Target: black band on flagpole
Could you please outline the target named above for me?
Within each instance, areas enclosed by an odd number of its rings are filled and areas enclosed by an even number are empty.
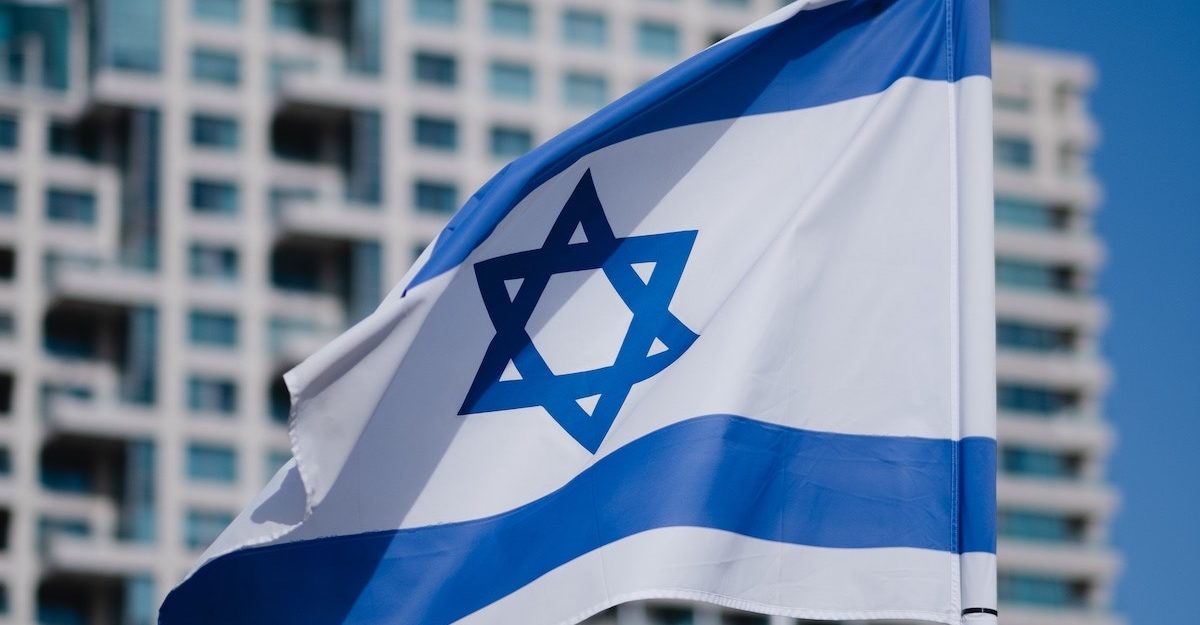
[[[962,616],[973,614],[987,614],[998,617],[998,612],[996,609],[986,608],[967,608],[962,610]]]

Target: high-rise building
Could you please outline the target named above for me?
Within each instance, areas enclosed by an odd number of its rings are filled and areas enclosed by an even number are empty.
[[[161,597],[290,453],[286,428],[288,397],[279,375],[372,308],[465,198],[507,161],[683,58],[779,5],[774,0],[0,0],[0,623],[149,625]],[[1009,625],[1116,623],[1107,608],[1117,560],[1105,543],[1116,495],[1103,479],[1112,433],[1098,415],[1107,375],[1095,345],[1105,314],[1090,285],[1102,253],[1090,223],[1099,192],[1087,165],[1096,132],[1085,106],[1092,69],[1077,57],[1003,48],[996,53],[997,250],[1000,431],[1000,595]],[[629,625],[790,623],[693,605],[627,605],[597,618]]]

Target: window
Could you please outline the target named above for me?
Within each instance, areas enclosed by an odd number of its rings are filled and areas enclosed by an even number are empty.
[[[1066,293],[1074,292],[1073,270],[1068,266],[1057,266],[1007,258],[997,257],[996,262],[996,280],[997,284],[1015,288]]]
[[[197,49],[192,52],[191,63],[191,77],[198,82],[231,86],[237,85],[240,80],[240,70],[239,59],[235,53],[206,49]]]
[[[1049,607],[1074,608],[1085,607],[1088,589],[1086,582],[1078,581],[1043,575],[1001,572],[998,576],[998,600],[1003,603],[1013,603]]]
[[[273,0],[271,7],[271,24],[273,29],[280,31],[288,31],[302,33],[314,34],[319,31],[320,21],[320,3],[304,0]]]
[[[533,15],[531,7],[527,3],[502,0],[493,0],[489,6],[489,26],[492,33],[521,38],[527,38],[531,36],[533,31]]]
[[[1002,383],[997,386],[997,395],[998,407],[1003,410],[1039,415],[1051,415],[1077,407],[1078,396],[1069,392],[1038,386]]]
[[[268,480],[274,476],[279,470],[291,460],[292,455],[290,451],[276,450],[271,450],[266,454],[264,469]]]
[[[413,16],[417,21],[433,24],[452,25],[458,21],[458,7],[457,0],[412,0]]]
[[[233,520],[234,516],[230,513],[195,509],[188,509],[185,520],[185,540],[188,548],[198,550],[207,548]]]
[[[227,150],[235,149],[239,141],[239,127],[236,119],[220,116],[204,114],[197,114],[192,117],[191,126],[192,143],[197,146]]]
[[[191,276],[200,279],[212,279],[224,281],[236,281],[238,274],[238,253],[235,248],[223,246],[204,244],[193,244],[189,250],[189,267]]]
[[[8,311],[0,311],[0,339],[9,339],[16,335],[16,320],[12,312]]]
[[[526,153],[532,148],[533,140],[532,132],[528,129],[508,126],[492,126],[490,133],[490,150],[493,156],[506,159],[516,158]]]
[[[209,444],[193,443],[188,446],[186,459],[187,463],[187,475],[189,479],[202,482],[234,483],[236,479],[236,452],[230,447]]]
[[[238,329],[237,318],[229,313],[205,311],[192,311],[189,315],[189,339],[193,344],[226,347],[235,347],[238,340]]]
[[[638,24],[637,39],[639,52],[647,56],[667,58],[676,58],[680,52],[680,37],[678,29],[670,24],[651,22],[642,22]]]
[[[457,148],[458,140],[458,129],[455,120],[428,116],[418,116],[414,121],[414,130],[416,145],[423,147],[447,151],[452,151]]]
[[[235,215],[238,211],[239,195],[237,186],[231,182],[208,179],[196,179],[191,182],[190,194],[191,204],[194,212],[204,214],[227,215]]]
[[[91,225],[95,223],[96,219],[95,197],[91,192],[70,190],[58,188],[49,188],[46,195],[46,217],[51,221],[61,223],[71,223],[83,225]]]
[[[608,92],[607,81],[604,76],[575,72],[568,72],[564,79],[564,92],[566,103],[573,106],[588,108],[599,108],[608,102]]]
[[[205,21],[225,23],[237,23],[240,18],[240,0],[192,0],[193,16],[200,20]]]
[[[414,56],[414,76],[417,83],[447,87],[453,87],[458,82],[457,61],[452,55],[427,52],[417,52]]]
[[[0,115],[0,149],[10,150],[16,148],[19,142],[19,123],[16,118],[8,115]]]
[[[1082,458],[1077,454],[1046,449],[1014,446],[1001,449],[1000,468],[1005,473],[1021,476],[1060,479],[1074,479],[1080,477],[1082,469]]]
[[[452,183],[423,180],[418,180],[414,187],[415,204],[418,211],[423,212],[443,214],[450,214],[457,210],[459,206],[457,186]]]
[[[489,89],[493,95],[506,99],[526,101],[532,99],[534,92],[534,79],[532,69],[527,65],[504,62],[492,62],[489,68]]]
[[[193,411],[229,415],[235,414],[237,408],[237,386],[234,381],[226,378],[192,375],[188,381],[188,408]]]
[[[650,625],[693,625],[694,621],[693,609],[688,607],[674,606],[664,606],[652,605],[646,607],[646,616]]]
[[[16,269],[17,257],[14,249],[8,248],[0,248],[0,281],[6,282],[11,281],[16,278]]]
[[[745,9],[749,7],[750,0],[710,0],[710,3],[717,6],[721,6],[741,9]],[[780,4],[783,5],[787,4],[792,0],[782,0]]]
[[[575,46],[593,48],[602,48],[608,44],[608,25],[604,14],[576,9],[568,9],[563,16],[563,37],[565,42]]]
[[[4,181],[0,181],[0,217],[10,217],[16,214],[17,195],[15,186],[12,182]]]
[[[1028,229],[1061,231],[1067,228],[1069,215],[1067,209],[1048,205],[1038,202],[1002,196],[995,198],[995,220],[997,224]]]
[[[1031,142],[1027,139],[1013,137],[997,136],[994,140],[994,158],[997,166],[1005,166],[1018,169],[1030,169],[1033,164],[1033,147]]]
[[[12,460],[10,451],[8,447],[0,447],[0,475],[7,476],[12,475]],[[1,537],[0,540],[4,540]]]
[[[1087,524],[1084,517],[1027,510],[1002,510],[997,515],[998,526],[997,531],[999,535],[1018,539],[1057,542],[1082,542]]]
[[[997,345],[1003,347],[1040,352],[1067,352],[1071,350],[1074,344],[1075,333],[1068,329],[1021,322],[999,320],[996,327]]]

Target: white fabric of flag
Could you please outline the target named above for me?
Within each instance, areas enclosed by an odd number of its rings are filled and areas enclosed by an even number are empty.
[[[449,625],[570,624],[624,601],[658,598],[696,600],[757,612],[815,619],[916,619],[948,623],[995,619],[995,468],[991,211],[991,99],[987,5],[985,0],[812,0],[794,3],[684,62],[507,166],[472,197],[375,312],[285,376],[294,402],[289,423],[294,457],[211,547],[159,611],[163,625],[301,623]]]

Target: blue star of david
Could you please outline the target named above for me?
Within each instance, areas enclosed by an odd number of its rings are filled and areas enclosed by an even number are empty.
[[[698,337],[668,310],[698,232],[688,231],[618,238],[607,221],[590,170],[585,172],[556,220],[541,248],[481,261],[474,266],[479,288],[487,311],[496,331],[458,414],[462,415],[541,406],[582,446],[594,454],[602,442],[634,385],[657,374],[677,360]],[[634,316],[612,366],[558,375],[554,374],[534,345],[526,326],[552,275],[585,270],[601,270]],[[652,270],[644,280],[636,268],[652,262]],[[515,293],[510,294],[507,282],[521,280]],[[577,241],[576,230],[582,231],[584,241]]]

